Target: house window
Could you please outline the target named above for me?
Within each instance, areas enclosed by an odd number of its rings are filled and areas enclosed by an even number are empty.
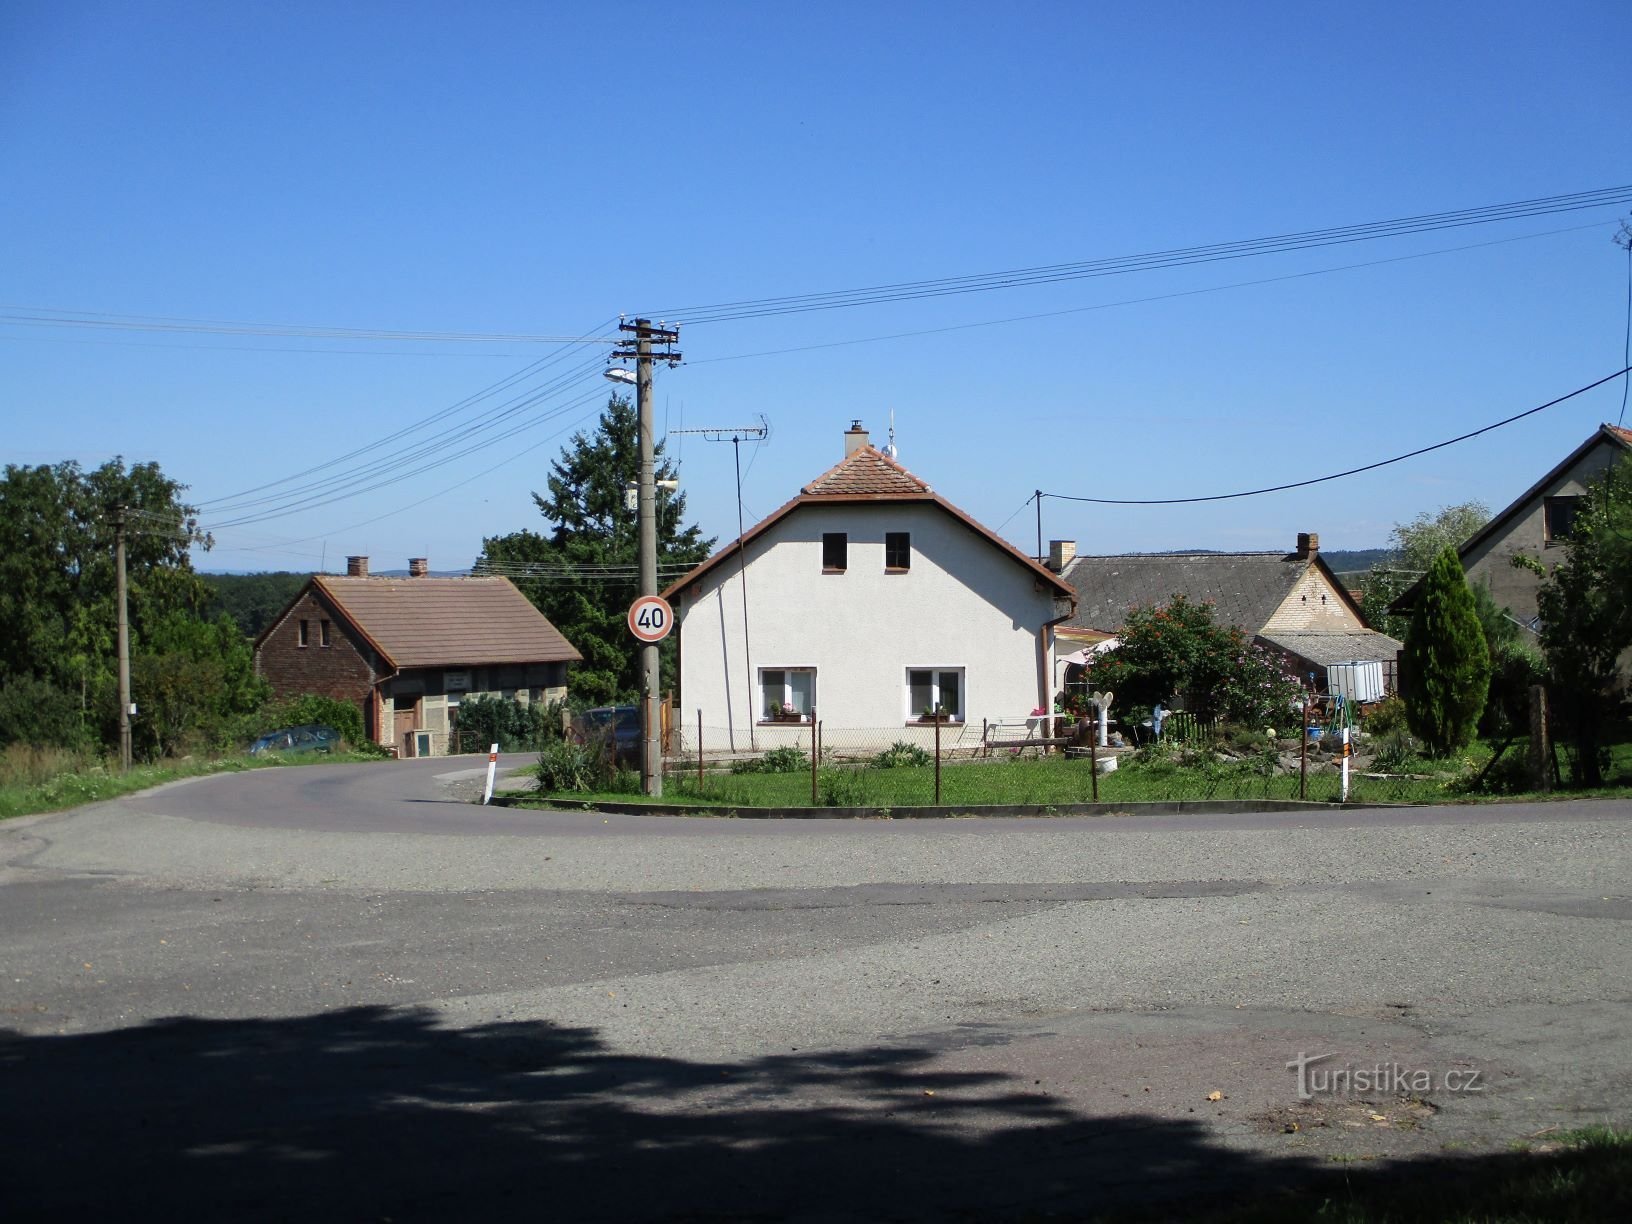
[[[325,648],[332,646],[331,623],[327,618],[320,621],[320,645]]]
[[[767,668],[760,671],[761,709],[763,718],[767,721],[790,717],[809,717],[815,712],[816,672],[814,668]]]
[[[963,721],[964,670],[960,668],[908,669],[907,674],[907,716],[909,720],[937,714],[944,715],[956,721]]]
[[[308,619],[300,619],[298,623],[298,643],[299,647],[304,648],[309,646],[310,636],[310,628]]]
[[[1544,499],[1544,527],[1546,543],[1551,544],[1568,542],[1574,536],[1576,520],[1580,500],[1579,496],[1561,496]]]
[[[824,533],[822,537],[822,566],[824,572],[844,572],[847,567],[847,533]]]
[[[909,570],[911,558],[910,532],[886,532],[885,537],[885,566],[887,571],[902,572]]]

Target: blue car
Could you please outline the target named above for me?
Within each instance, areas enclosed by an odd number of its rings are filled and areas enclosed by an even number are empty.
[[[261,736],[250,745],[248,753],[252,756],[285,752],[332,752],[339,746],[340,734],[333,728],[320,725],[304,725],[280,729]]]

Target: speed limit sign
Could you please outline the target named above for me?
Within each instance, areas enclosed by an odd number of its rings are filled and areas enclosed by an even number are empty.
[[[646,643],[656,643],[662,641],[671,631],[673,623],[673,612],[668,602],[658,595],[645,595],[636,599],[629,610],[627,619],[630,631],[638,639]]]

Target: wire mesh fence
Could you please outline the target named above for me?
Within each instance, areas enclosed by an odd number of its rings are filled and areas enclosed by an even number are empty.
[[[1139,746],[1097,747],[1087,728],[1058,717],[1026,716],[973,723],[928,720],[886,727],[834,727],[820,721],[790,719],[734,728],[700,719],[673,727],[665,756],[665,794],[730,806],[863,808],[1032,806],[1208,800],[1339,802],[1344,794],[1342,743],[1338,739],[1205,742],[1214,729],[1184,726],[1181,734]],[[1363,754],[1349,757],[1347,798],[1352,802],[1383,803],[1439,802],[1454,795],[1464,770],[1454,763],[1443,772],[1392,772],[1377,767]]]

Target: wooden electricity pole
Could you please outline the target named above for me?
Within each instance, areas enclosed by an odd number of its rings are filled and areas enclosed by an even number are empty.
[[[634,337],[621,343],[613,358],[635,361],[638,423],[638,474],[639,596],[657,595],[657,537],[652,390],[653,360],[664,360],[672,367],[680,362],[682,355],[670,347],[678,338],[678,329],[653,325],[649,320],[640,318],[619,324],[619,330]],[[662,795],[662,756],[660,702],[660,646],[654,642],[640,646],[643,682],[643,721],[642,778],[644,795]],[[663,346],[662,353],[654,353],[654,343]]]
[[[119,505],[114,511],[117,620],[118,687],[121,769],[127,773],[132,763],[131,701],[125,533],[125,508]]]

